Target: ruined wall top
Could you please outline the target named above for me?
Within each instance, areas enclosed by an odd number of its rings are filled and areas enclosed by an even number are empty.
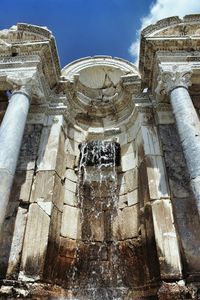
[[[45,74],[47,80],[50,87],[51,88],[58,82],[60,75],[61,70],[60,65],[55,39],[51,32],[46,27],[42,27],[23,23],[18,23],[18,24],[8,29],[0,30],[0,57],[1,61],[7,60],[13,63],[17,61],[27,61],[28,57],[32,60],[30,56],[36,55],[40,58]],[[31,61],[30,64],[31,67]]]
[[[200,49],[200,14],[195,14],[193,15],[187,15],[184,17],[182,19],[176,16],[163,19],[143,29],[141,33],[140,53],[139,64],[139,70],[141,75],[142,83],[143,88],[147,87],[153,89],[154,85],[153,81],[155,81],[155,69],[159,61],[158,56],[162,53],[163,60],[164,59],[177,64],[179,60],[180,61],[187,60],[186,57],[197,54]]]
[[[182,36],[200,36],[200,32],[198,24],[200,25],[200,14],[194,14],[192,15],[187,15],[181,19],[180,17],[176,16],[165,18],[160,20],[154,24],[152,24],[143,29],[141,33],[142,37],[158,37],[158,36],[162,37],[177,36],[177,37]]]

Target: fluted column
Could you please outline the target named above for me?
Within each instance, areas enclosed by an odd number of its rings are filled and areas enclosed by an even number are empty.
[[[162,90],[169,94],[172,107],[175,118],[178,131],[183,149],[184,154],[190,177],[190,182],[195,198],[198,210],[200,217],[200,123],[199,118],[195,109],[188,91],[188,86],[190,85],[191,69],[187,66],[181,66],[179,67],[163,68],[159,79],[159,83],[157,91],[161,92]]]
[[[33,86],[34,80],[34,76],[22,78],[20,75],[20,78],[15,79],[10,77],[8,80],[13,83],[13,82],[18,84],[13,85],[15,89],[11,97],[0,128],[0,230],[4,220],[7,206],[14,177],[18,159],[20,149],[25,126],[28,113],[30,105],[31,97],[31,93]],[[24,82],[24,85],[19,86],[18,83],[23,84]]]

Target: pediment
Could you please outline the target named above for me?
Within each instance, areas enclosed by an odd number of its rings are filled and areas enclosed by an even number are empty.
[[[142,34],[142,36],[147,37],[157,37],[168,38],[173,37],[192,36],[196,36],[194,37],[200,36],[200,15],[188,15],[183,18],[182,19],[178,17],[171,17],[163,19],[143,29]]]

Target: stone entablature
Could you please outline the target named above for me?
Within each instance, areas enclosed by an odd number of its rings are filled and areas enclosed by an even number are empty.
[[[55,40],[50,31],[46,27],[42,27],[26,24],[20,23],[14,26],[9,29],[2,30],[0,34],[0,56],[3,57],[22,56],[21,61],[23,61],[23,58],[33,54],[39,55],[43,64],[45,78],[48,80],[51,89],[58,81],[60,74],[60,65],[56,47]]]
[[[154,67],[157,62],[156,54],[160,52],[164,52],[167,57],[171,56],[170,60],[178,62],[176,58],[176,54],[185,55],[186,61],[190,60],[196,61],[195,52],[199,57],[200,43],[200,37],[199,28],[200,20],[199,15],[189,15],[181,19],[178,17],[172,17],[164,19],[144,29],[141,34],[140,56],[139,69],[141,74],[142,80],[142,86],[147,87],[152,87],[153,81]],[[180,59],[182,60],[182,56]]]

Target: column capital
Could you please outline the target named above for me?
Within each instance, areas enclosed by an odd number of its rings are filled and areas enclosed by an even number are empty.
[[[154,91],[158,94],[169,94],[170,92],[178,87],[182,87],[187,89],[191,84],[191,80],[190,82],[192,71],[191,66],[187,65],[167,65],[163,66],[162,63],[159,67],[160,71],[160,73],[158,77],[158,83],[157,87]]]
[[[12,73],[11,73],[6,77],[6,81],[12,85],[13,89],[13,94],[17,93],[21,93],[25,94],[30,98],[33,96],[35,96],[39,98],[44,98],[44,94],[43,94],[40,82],[38,75],[36,71],[16,71]]]

